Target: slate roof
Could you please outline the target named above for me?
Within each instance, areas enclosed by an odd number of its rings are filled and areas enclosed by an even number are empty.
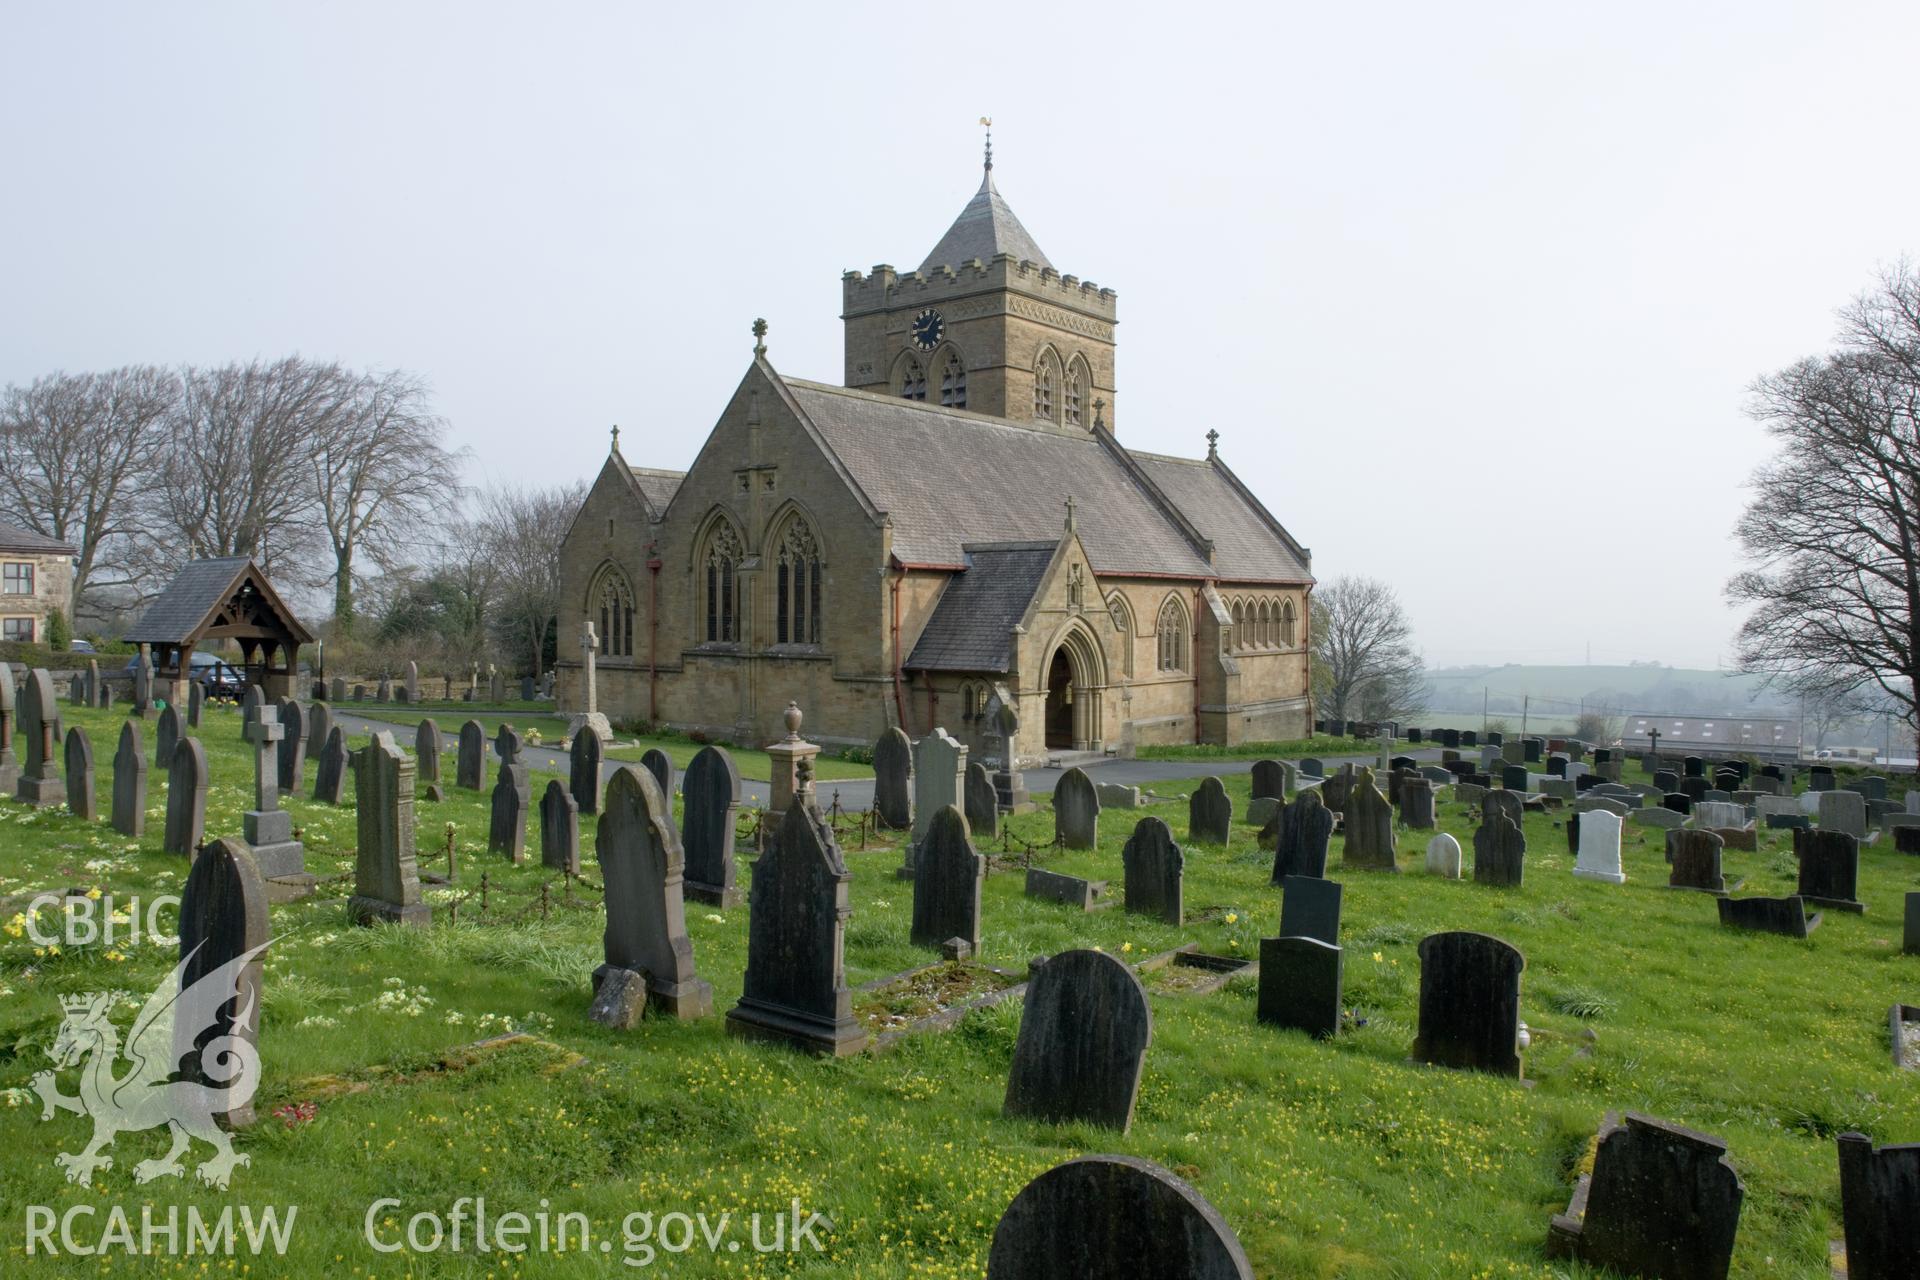
[[[1220,577],[1153,492],[1128,466],[1128,451],[1087,431],[1012,421],[796,379],[781,379],[790,395],[871,503],[892,520],[894,553],[904,564],[961,568],[968,543],[1056,542],[1063,529],[1067,494],[1076,499],[1077,531],[1096,575]],[[1225,510],[1248,502],[1222,480],[1216,489],[1202,482],[1186,484],[1182,492],[1223,508],[1196,515],[1190,506],[1182,512],[1204,528],[1209,523],[1232,535],[1236,576],[1269,581],[1310,581],[1310,575],[1283,538],[1257,517]],[[1184,465],[1212,470],[1205,462]]]
[[[254,563],[249,556],[235,556],[196,560],[187,563],[124,638],[134,643],[182,644],[194,636],[214,609],[225,602],[241,575]],[[305,643],[314,639],[268,585],[266,593],[294,634]],[[264,584],[267,577],[255,567],[260,582]]]
[[[1285,580],[1308,581],[1311,576],[1298,547],[1289,536],[1277,532],[1272,519],[1249,494],[1243,494],[1222,468],[1206,460],[1191,460],[1130,451],[1130,456],[1146,473],[1152,482],[1214,545],[1214,571],[1220,579]]]
[[[919,268],[923,276],[942,266],[955,267],[975,259],[985,263],[1002,253],[1046,267],[1051,264],[995,187],[990,163],[984,174],[982,185]]]
[[[686,473],[650,468],[630,467],[630,472],[656,517],[665,511]]]
[[[905,664],[908,669],[1003,672],[1011,668],[1011,628],[1021,619],[1039,587],[1058,544],[1050,541],[998,544],[970,544],[967,549],[968,568],[950,579]]]
[[[9,523],[0,522],[0,551],[34,554],[78,556],[78,549],[74,546]]]

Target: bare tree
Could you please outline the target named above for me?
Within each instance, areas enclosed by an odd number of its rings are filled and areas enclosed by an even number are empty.
[[[9,386],[0,400],[0,504],[12,518],[35,532],[70,543],[78,549],[72,591],[76,615],[87,608],[91,592],[135,586],[150,522],[144,518],[143,497],[150,492],[165,436],[164,423],[180,397],[180,382],[172,372],[152,366],[129,366],[103,373],[49,374],[24,387]]]
[[[1344,576],[1315,587],[1312,597],[1314,687],[1325,715],[1332,719],[1400,720],[1424,705],[1425,681],[1422,661],[1412,644],[1411,624],[1391,587],[1376,579]]]
[[[1728,582],[1729,600],[1753,607],[1736,638],[1741,665],[1797,692],[1839,694],[1871,691],[1888,700],[1911,728],[1915,722],[1915,680],[1920,677],[1920,275],[1906,262],[1884,271],[1876,287],[1842,310],[1836,349],[1757,380],[1750,411],[1779,445],[1779,452],[1755,473],[1753,499],[1735,529],[1752,566]]]
[[[438,508],[450,519],[461,492],[453,476],[455,460],[441,444],[446,423],[432,412],[427,386],[421,379],[400,370],[354,378],[351,393],[331,429],[316,437],[310,452],[316,508],[332,554],[331,578],[334,598],[334,636],[351,635],[355,617],[354,578],[357,557],[363,552],[382,568],[390,567],[399,541],[417,539],[419,523],[431,519]]]
[[[518,651],[525,664],[537,678],[545,669],[545,641],[556,620],[560,602],[560,545],[585,496],[585,486],[577,482],[568,486],[526,490],[508,486],[484,493],[476,515],[497,574],[493,591],[495,624],[511,653]]]

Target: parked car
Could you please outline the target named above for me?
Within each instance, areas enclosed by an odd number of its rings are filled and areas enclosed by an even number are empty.
[[[75,653],[92,654],[97,652],[94,645],[88,640],[76,638],[69,641],[69,651]]]
[[[195,652],[191,657],[189,667],[189,679],[200,684],[207,698],[237,700],[244,696],[247,680],[245,673],[214,654]],[[138,655],[128,659],[125,669],[126,678],[131,682],[138,670]]]

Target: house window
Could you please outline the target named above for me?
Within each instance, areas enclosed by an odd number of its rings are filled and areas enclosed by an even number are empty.
[[[29,643],[34,640],[34,618],[7,618],[0,621],[0,639]]]
[[[909,357],[903,366],[899,394],[904,398],[912,400],[925,401],[927,397],[927,381],[925,371],[916,359]]]
[[[1177,599],[1170,596],[1160,612],[1156,627],[1158,642],[1158,669],[1165,671],[1179,671],[1187,669],[1187,628],[1185,614]]]
[[[721,522],[709,536],[706,554],[703,558],[705,579],[705,640],[710,643],[733,642],[739,640],[738,594],[737,573],[742,554],[741,541],[731,525]]]
[[[29,562],[8,562],[0,572],[0,594],[15,595],[31,595],[34,591],[34,565]]]
[[[818,544],[805,521],[797,518],[789,523],[779,545],[776,581],[776,643],[816,644],[820,642],[820,618],[821,565]]]
[[[947,357],[941,383],[941,405],[949,407],[965,409],[967,405],[966,370],[956,351],[950,352]]]
[[[634,596],[625,575],[610,566],[602,575],[595,597],[598,614],[601,657],[631,657],[633,653],[634,633]]]

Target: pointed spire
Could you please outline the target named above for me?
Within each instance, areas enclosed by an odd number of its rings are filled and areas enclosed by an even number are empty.
[[[998,191],[994,180],[989,130],[986,146],[982,181],[978,190],[918,270],[927,275],[942,267],[958,267],[976,259],[984,263],[1003,253],[1048,269],[1053,266]],[[990,125],[989,117],[981,117],[982,125]]]

